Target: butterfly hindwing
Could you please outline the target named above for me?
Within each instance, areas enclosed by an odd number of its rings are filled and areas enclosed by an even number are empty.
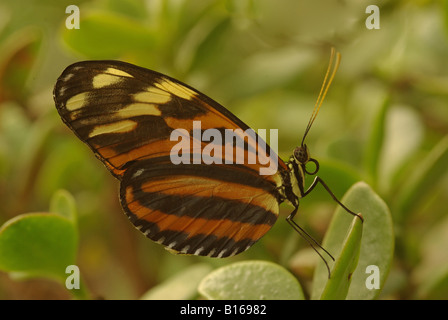
[[[149,238],[160,243],[177,252],[213,256],[228,256],[244,251],[265,234],[275,221],[278,213],[279,189],[283,183],[281,173],[287,170],[286,165],[257,134],[245,135],[249,127],[221,105],[191,87],[165,75],[126,63],[117,61],[85,61],[68,66],[59,78],[54,90],[54,97],[59,114],[63,120],[121,182],[121,203],[126,213],[135,226]],[[179,140],[171,139],[172,132],[179,129],[186,134],[192,147],[196,141],[203,149],[208,143],[217,145],[226,151],[217,156],[222,158],[221,164],[173,164],[169,157]],[[223,134],[228,129],[236,131],[234,138],[245,142],[230,149],[225,148],[226,141],[199,142],[194,134],[195,123],[200,123],[201,134],[208,129],[214,129]],[[259,171],[270,159],[279,165],[279,171],[270,175],[260,175]],[[234,164],[238,153],[238,148],[242,149],[246,160],[251,152],[259,161],[254,163]],[[197,156],[197,150],[188,149],[186,155],[190,160]]]
[[[278,204],[275,194],[275,185],[247,170],[237,170],[221,165],[174,165],[169,161],[163,161],[158,158],[144,160],[132,166],[127,170],[121,183],[120,197],[123,208],[133,224],[149,238],[179,253],[223,257],[234,255],[246,250],[269,230],[278,217]]]

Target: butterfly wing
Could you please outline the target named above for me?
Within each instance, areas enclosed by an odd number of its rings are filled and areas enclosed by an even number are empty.
[[[274,186],[267,180],[247,170],[236,169],[223,165],[174,165],[167,159],[155,158],[144,160],[130,167],[126,172],[121,184],[120,197],[123,208],[133,224],[149,238],[178,253],[222,257],[232,256],[246,250],[265,234],[276,221],[278,214],[278,206]]]
[[[261,160],[251,164],[226,164],[226,160],[235,163],[238,145],[229,150],[224,148],[225,141],[218,142],[226,151],[221,155],[223,164],[184,164],[174,165],[170,159],[170,153],[179,141],[170,139],[172,132],[179,129],[187,131],[192,146],[196,141],[203,148],[206,143],[195,140],[193,121],[200,121],[202,130],[216,129],[223,133],[226,129],[246,131],[249,127],[221,105],[191,87],[165,75],[156,72],[119,61],[84,61],[67,67],[57,81],[54,91],[54,97],[57,109],[63,120],[121,182],[121,204],[134,225],[150,238],[178,252],[214,256],[225,256],[243,251],[261,237],[272,226],[278,213],[279,188],[282,183],[281,173],[286,171],[286,164],[256,135],[239,137],[246,140],[243,146],[245,158],[252,152]],[[277,162],[279,170],[271,175],[260,176],[259,170],[271,161]],[[189,156],[193,158],[195,151],[191,148]]]
[[[54,97],[57,109],[62,119],[92,150],[96,155],[107,167],[115,177],[121,179],[127,165],[134,161],[153,156],[166,155],[175,143],[168,140],[173,128],[168,125],[170,119],[192,119],[204,113],[203,109],[190,103],[188,98],[194,94],[186,87],[177,87],[159,74],[139,67],[116,61],[86,61],[73,64],[66,68],[57,81],[54,91]],[[170,83],[173,87],[169,90],[163,88],[165,83]],[[176,95],[171,92],[175,91]]]

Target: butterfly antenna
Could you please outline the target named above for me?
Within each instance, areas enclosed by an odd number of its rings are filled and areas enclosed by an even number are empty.
[[[326,72],[320,92],[317,99],[311,116],[302,139],[301,145],[303,146],[306,137],[318,113],[326,95],[331,84],[335,76],[337,70],[340,64],[341,55],[338,51],[337,53],[333,47],[331,49],[331,53],[329,65]],[[331,76],[329,75],[331,70]]]

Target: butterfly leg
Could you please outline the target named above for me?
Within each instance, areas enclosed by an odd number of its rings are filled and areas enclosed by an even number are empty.
[[[327,185],[319,176],[316,176],[313,182],[310,186],[304,193],[301,197],[304,197],[310,193],[316,186],[319,183],[323,186],[333,199],[336,202],[345,210],[349,213],[361,219],[362,223],[363,222],[365,221],[360,213],[356,213],[351,210],[344,205],[344,204],[340,202]]]
[[[298,202],[293,211],[286,219],[287,221],[296,232],[303,238],[307,241],[312,248],[320,257],[324,262],[328,271],[329,279],[330,277],[330,270],[329,266],[327,262],[320,252],[318,251],[316,247],[320,248],[321,249],[334,261],[335,261],[334,257],[324,248],[310,235],[293,220],[293,219],[298,211],[299,206]]]

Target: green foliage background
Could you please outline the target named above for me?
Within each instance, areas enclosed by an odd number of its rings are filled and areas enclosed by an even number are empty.
[[[193,1],[189,0],[113,0],[79,1],[81,22],[79,31],[65,28],[66,8],[72,1],[49,0],[33,1],[1,1],[0,6],[0,166],[0,225],[23,213],[48,211],[50,201],[57,190],[67,189],[76,201],[79,244],[76,262],[93,297],[129,299],[152,295],[182,271],[188,270],[199,279],[215,268],[244,260],[262,260],[274,262],[290,270],[300,281],[308,297],[312,280],[307,265],[312,269],[318,256],[308,256],[309,247],[281,218],[269,233],[250,250],[236,257],[223,260],[169,255],[162,247],[147,240],[126,220],[118,201],[118,184],[79,140],[69,131],[58,117],[52,98],[52,90],[58,76],[67,65],[76,61],[94,59],[114,59],[123,60],[168,74],[202,91],[225,106],[253,128],[279,128],[279,155],[286,160],[300,140],[321,85],[331,46],[342,52],[342,63],[322,109],[307,139],[312,155],[321,162],[320,175],[340,199],[353,183],[364,180],[390,207],[395,233],[395,251],[391,270],[379,299],[446,299],[448,295],[448,222],[446,203],[448,196],[448,71],[448,1],[366,1],[224,0]],[[58,283],[45,279],[17,280],[0,271],[0,299],[62,299],[72,297]],[[317,239],[322,240],[336,206],[322,189],[318,189],[302,201],[297,221]],[[381,30],[367,30],[365,8],[370,4],[377,4],[381,11]],[[292,209],[281,206],[281,214],[284,218]],[[185,297],[194,297],[196,290],[189,290]]]

